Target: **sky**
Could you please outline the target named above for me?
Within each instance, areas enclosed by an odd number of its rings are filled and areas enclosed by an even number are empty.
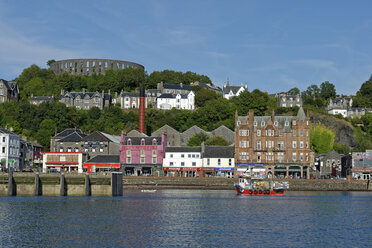
[[[124,60],[142,64],[149,75],[153,71],[171,70],[184,72],[189,71],[208,76],[215,85],[222,86],[227,80],[235,86],[247,82],[249,90],[258,89],[272,93],[284,91],[297,87],[302,91],[312,84],[320,85],[324,80],[334,84],[338,94],[355,94],[360,87],[372,74],[372,1],[314,0],[310,1],[262,0],[252,1],[244,0],[238,1],[201,0],[176,1],[178,0],[106,1],[48,1],[0,0],[0,79],[13,80],[26,68],[34,64],[46,69],[46,62],[51,59],[58,60],[76,58],[100,58]]]

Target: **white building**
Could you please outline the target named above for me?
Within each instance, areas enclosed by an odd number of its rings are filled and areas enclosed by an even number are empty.
[[[190,93],[185,94],[177,93],[178,94],[167,93],[161,94],[157,99],[157,107],[158,109],[169,110],[173,108],[179,109],[194,110],[195,108],[195,95],[193,91],[188,92]]]
[[[344,118],[346,118],[348,114],[348,109],[346,108],[337,108],[333,109],[328,109],[328,114],[335,115],[341,114]]]
[[[20,137],[17,135],[6,129],[2,128],[0,128],[0,157],[1,167],[4,168],[12,168],[16,170],[20,170]]]
[[[164,176],[171,176],[192,177],[196,177],[201,175],[202,168],[201,147],[165,147],[165,156],[163,160],[163,172]]]
[[[83,171],[83,157],[82,152],[46,152],[44,153],[43,162],[43,171],[44,173],[49,172],[71,172],[82,173]]]
[[[234,175],[235,162],[234,159],[234,146],[205,146],[202,143],[202,155],[204,176],[231,177],[235,176]]]
[[[231,86],[230,87],[229,82],[225,83],[224,84],[222,93],[224,98],[229,99],[231,99],[233,97],[238,96],[243,92],[248,90],[247,82],[243,87],[243,84],[240,85],[242,86]]]

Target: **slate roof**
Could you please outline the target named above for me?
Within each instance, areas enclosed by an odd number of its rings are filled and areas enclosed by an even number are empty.
[[[190,90],[191,86],[189,85],[184,85],[183,83],[182,88],[180,84],[163,84],[163,88],[166,89],[170,89],[185,90]]]
[[[84,163],[120,163],[120,155],[97,155],[95,156],[89,160]]]
[[[152,137],[154,136],[146,137],[139,137],[127,136],[124,138],[123,145],[127,145],[127,143],[128,139],[132,139],[131,140],[132,145],[141,145],[141,140],[144,139],[145,141],[145,145],[152,145],[153,138],[154,139],[156,139],[157,143],[156,145],[161,145],[162,139],[162,137]]]
[[[277,121],[278,123],[278,127],[282,126],[281,130],[282,129],[284,129],[285,132],[291,132],[292,128],[292,120],[293,116],[275,116],[274,118],[274,122]],[[265,122],[265,126],[267,123],[269,119],[270,121],[271,117],[272,116],[254,116],[254,121],[257,122],[257,126],[254,126],[254,131],[256,131],[257,127],[261,127],[261,122]],[[249,121],[249,117],[247,116],[238,116],[238,121],[242,122],[244,120]],[[285,124],[287,121],[289,125],[287,127]]]
[[[301,106],[297,114],[297,120],[304,121],[306,118],[305,112],[304,111],[302,107]]]
[[[53,137],[65,137],[69,135],[74,132],[76,132],[81,136],[86,136],[86,135],[81,129],[69,128],[67,129],[66,129],[59,133],[58,133]]]
[[[242,86],[227,86],[227,85],[223,87],[223,90],[224,94],[228,94],[231,90],[232,91],[234,95],[235,94],[242,88],[245,88]]]
[[[121,92],[120,95],[122,97],[127,97],[125,96],[134,97],[139,97],[140,95],[140,93],[136,92]]]
[[[55,102],[55,100],[54,96],[32,96],[30,99],[30,101],[48,101]]]
[[[60,95],[59,99],[61,100],[63,98],[67,96],[72,97],[74,99],[80,96],[81,99],[84,99],[87,95],[90,99],[92,98],[96,96],[96,95],[101,98],[102,97],[102,93],[96,92],[66,92],[62,95]],[[104,93],[103,95],[103,99],[106,100],[107,100],[111,99],[111,95],[107,93]]]
[[[4,128],[0,128],[0,133],[8,134],[15,135],[17,135],[12,132]]]
[[[94,132],[82,138],[82,141],[86,142],[89,141],[91,141],[106,142],[111,141],[100,132],[96,131],[97,132]]]
[[[143,133],[141,133],[137,130],[134,129],[129,132],[127,134],[128,137],[147,137],[147,135]]]
[[[57,141],[60,142],[80,142],[84,136],[83,136],[77,132],[74,132],[65,137]]]
[[[201,152],[201,148],[200,146],[198,147],[167,147],[165,148],[165,152]]]
[[[234,146],[205,146],[204,152],[203,154],[203,158],[234,158]]]
[[[162,94],[157,98],[176,98],[177,94],[166,93],[164,93]],[[180,94],[180,95],[182,99],[186,99],[187,97],[187,95],[185,94]]]

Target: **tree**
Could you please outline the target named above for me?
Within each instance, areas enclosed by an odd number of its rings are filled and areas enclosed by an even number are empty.
[[[222,97],[215,92],[216,91],[209,90],[205,88],[199,87],[192,87],[192,89],[195,93],[195,103],[197,107],[203,107],[206,103],[207,102],[211,100],[220,98]]]
[[[231,145],[226,140],[219,136],[214,136],[216,137],[210,137],[205,141],[205,145],[216,146],[226,146]]]
[[[47,66],[50,67],[52,63],[53,64],[55,62],[57,62],[53,59],[47,61]]]
[[[295,88],[290,89],[287,93],[290,95],[299,95],[300,94],[300,90],[299,89],[295,87]]]
[[[44,119],[40,124],[39,129],[35,136],[39,144],[43,146],[45,151],[49,150],[50,146],[50,140],[51,136],[55,133],[56,125],[54,121],[50,119]]]
[[[336,93],[335,86],[327,81],[325,82],[323,82],[320,86],[320,95],[324,100],[328,100],[330,98],[334,98],[336,97]]]
[[[364,82],[360,88],[361,89],[357,92],[355,97],[353,97],[353,107],[364,107],[371,108],[372,106],[372,76],[365,82]]]
[[[205,142],[208,138],[209,137],[205,134],[203,133],[199,133],[194,135],[188,140],[187,146],[200,146],[202,142]]]
[[[327,128],[327,127],[320,123],[316,124],[312,124],[311,126],[310,135],[310,140],[311,146],[315,151],[317,153],[327,153],[331,151],[332,151],[334,142],[335,135],[335,131],[332,130]]]

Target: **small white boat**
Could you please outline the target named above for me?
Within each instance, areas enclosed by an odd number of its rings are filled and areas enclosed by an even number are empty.
[[[158,190],[154,189],[142,189],[141,192],[146,193],[154,193]]]

